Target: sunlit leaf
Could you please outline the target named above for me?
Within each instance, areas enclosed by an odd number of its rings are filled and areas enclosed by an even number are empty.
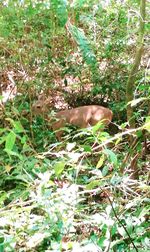
[[[96,188],[98,185],[99,187],[100,181],[98,180],[94,180],[90,182],[86,187],[87,190],[90,190]]]
[[[13,167],[9,165],[6,165],[5,168],[6,171],[9,172],[10,172]]]
[[[100,158],[96,166],[96,168],[100,168],[103,164],[105,159],[105,155],[103,154]]]
[[[26,144],[27,138],[25,135],[21,138],[21,143],[24,144]]]
[[[82,146],[85,152],[90,152],[91,154],[92,150],[92,149],[90,145],[84,145]]]
[[[56,184],[51,180],[49,180],[48,183],[49,186],[54,186]]]
[[[68,157],[75,163],[78,161],[81,156],[81,154],[76,152],[70,152],[69,154],[68,152]]]
[[[66,151],[70,151],[76,146],[76,142],[72,142],[74,143],[67,143],[66,149],[68,150]]]
[[[11,124],[15,129],[18,133],[20,133],[24,131],[23,126],[22,126],[20,121],[14,121],[14,120],[10,118],[6,118],[6,120],[10,122]]]
[[[139,99],[135,99],[128,103],[129,105],[130,103],[132,107],[135,106],[142,101],[149,99],[147,98],[137,98]]]
[[[102,120],[101,122],[100,120],[97,124],[92,127],[93,134],[94,133],[95,133],[99,130],[104,128]]]
[[[6,138],[5,143],[5,149],[9,151],[11,151],[13,149],[16,139],[16,134],[12,131],[6,136],[5,140]]]
[[[146,121],[144,125],[143,124],[143,128],[147,130],[149,133],[150,131],[150,117],[149,115],[146,119]]]
[[[45,238],[46,234],[44,233],[37,233],[39,232],[36,233],[30,237],[30,238],[27,243],[27,247],[30,249],[33,249],[31,248],[36,247],[40,242],[41,244],[41,241]]]
[[[147,245],[147,249],[149,247],[150,249],[150,239],[147,237],[146,236],[143,240],[143,243],[146,247]]]
[[[65,162],[64,161],[60,161],[56,163],[55,162],[54,169],[56,176],[59,176],[63,171],[65,167]]]
[[[21,121],[13,121],[13,125],[15,129],[18,133],[20,133],[24,131],[23,127],[20,122]]]

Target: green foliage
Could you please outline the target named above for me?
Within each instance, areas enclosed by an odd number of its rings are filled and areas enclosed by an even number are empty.
[[[104,132],[98,133],[99,124],[90,130],[93,137],[86,140],[86,145],[83,144],[82,139],[76,143],[67,142],[66,147],[62,141],[58,146],[54,144],[47,146],[47,151],[40,153],[36,153],[32,148],[26,157],[26,152],[22,152],[22,146],[18,145],[21,135],[24,136],[25,132],[21,122],[9,118],[10,126],[10,131],[1,130],[1,134],[5,136],[5,145],[8,145],[7,149],[16,150],[18,147],[23,158],[19,159],[10,158],[9,163],[3,169],[3,183],[1,183],[1,189],[0,201],[1,209],[0,213],[1,233],[1,247],[8,251],[15,251],[23,241],[22,249],[26,250],[27,248],[33,251],[50,250],[74,249],[83,247],[86,252],[89,248],[94,249],[95,244],[104,251],[110,245],[110,251],[127,251],[133,248],[133,244],[139,249],[148,249],[149,245],[146,218],[149,211],[147,204],[148,197],[145,194],[149,189],[143,181],[138,188],[142,188],[144,195],[141,190],[141,196],[136,198],[134,195],[134,185],[128,176],[120,176],[118,173],[120,163],[123,157],[116,155],[115,152],[107,148],[102,149],[99,153],[95,153],[91,143],[98,142],[100,147],[104,142],[109,140],[109,135]],[[83,225],[83,231],[78,227],[77,222]],[[85,235],[80,243],[80,233]],[[127,203],[124,206],[124,198],[125,194]],[[86,233],[86,229],[90,229],[87,237]],[[88,155],[93,155],[93,161]],[[64,151],[59,150],[59,145]],[[86,130],[81,133],[87,134]],[[109,202],[104,202],[106,198]],[[64,243],[65,238],[68,242]],[[9,227],[9,233],[6,231]],[[39,141],[38,135],[36,138]]]
[[[80,30],[76,27],[70,24],[69,25],[69,30],[73,37],[76,41],[82,53],[83,57],[83,58],[88,65],[95,66],[96,62],[96,60],[95,56],[90,47],[89,41],[88,41],[83,32],[83,31]]]
[[[150,129],[150,120],[148,115],[149,105],[149,76],[144,68],[148,66],[146,53],[137,78],[135,98],[131,103],[136,109],[137,124],[140,129],[132,134],[138,138],[134,146],[129,146],[126,138],[130,133],[123,125],[127,125],[126,119],[125,88],[128,75],[135,49],[134,45],[138,26],[138,1],[108,1],[78,0],[70,2],[65,0],[37,1],[11,1],[0,1],[0,61],[0,85],[0,120],[1,124],[0,133],[0,251],[10,252],[15,251],[93,251],[97,249],[101,251],[148,251],[150,246],[149,241],[149,187],[148,182],[149,153],[143,154],[143,129],[148,136]],[[94,103],[91,97],[98,96],[98,104],[103,101],[109,104],[114,113],[114,120],[122,123],[122,129],[123,133],[111,137],[103,128],[101,122],[89,129],[71,129],[66,126],[66,134],[62,142],[58,142],[50,128],[50,123],[41,117],[35,117],[32,112],[32,104],[40,92],[44,92],[53,99],[57,108],[61,110],[62,101],[60,97],[69,92],[69,105],[78,106],[78,102],[73,104],[72,96],[79,96],[83,105],[86,98],[89,103]],[[11,84],[15,85],[18,95],[10,102],[3,103],[4,92]],[[130,179],[130,171],[136,164],[140,174],[139,179]],[[92,95],[86,97],[85,89]],[[134,159],[137,153],[139,153],[138,161]],[[148,35],[148,23],[145,29]],[[124,174],[120,171],[124,168]]]
[[[54,172],[55,170],[56,177],[59,177],[63,171],[65,167],[65,162],[64,161],[60,161],[56,163],[55,162],[54,168]]]
[[[96,57],[92,49],[91,48],[90,42],[89,42],[84,33],[83,30],[79,29],[71,24],[72,23],[68,23],[68,27],[69,31],[76,42],[79,48],[83,58],[83,61],[88,65],[89,65],[91,71],[93,75],[93,81],[94,83],[98,83],[99,79],[99,77],[97,65]]]
[[[67,6],[67,1],[65,0],[52,0],[50,1],[51,3],[52,11],[54,12],[58,20],[58,25],[60,25],[60,27],[64,27],[64,26],[66,23],[68,19]]]

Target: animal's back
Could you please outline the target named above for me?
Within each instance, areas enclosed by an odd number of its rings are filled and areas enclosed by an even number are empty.
[[[105,120],[104,123],[107,124],[112,120],[112,111],[109,109],[101,106],[95,105],[90,105],[88,106],[83,106],[75,108],[68,110],[61,111],[56,114],[56,117],[64,120],[68,123],[73,124],[80,127],[86,127],[89,125],[93,126],[94,125],[98,122],[102,120]]]

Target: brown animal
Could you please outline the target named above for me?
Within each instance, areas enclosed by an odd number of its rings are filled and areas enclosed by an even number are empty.
[[[50,118],[50,123],[51,121],[52,123],[52,127],[53,131],[57,131],[56,133],[56,137],[59,139],[57,140],[61,140],[64,130],[58,130],[66,126],[66,124],[69,124],[77,126],[80,128],[86,128],[90,126],[94,126],[96,124],[101,120],[104,125],[108,125],[111,122],[112,118],[113,115],[111,110],[107,108],[101,106],[95,105],[89,105],[87,106],[83,106],[71,109],[67,109],[62,111],[57,112],[55,115],[56,120],[57,121],[53,122],[52,121],[52,118]],[[34,106],[34,109],[36,113],[37,114],[36,108],[38,110],[38,114],[39,114],[40,108],[39,106]],[[44,111],[47,115],[47,110],[44,109]],[[43,112],[43,108],[42,106],[41,112]]]
[[[96,124],[100,121],[102,121],[103,124],[107,125],[111,122],[112,118],[112,111],[107,108],[101,106],[95,105],[88,105],[90,106],[86,106],[78,107],[73,109],[61,111],[56,113],[56,118],[60,119],[52,124],[52,129],[55,131],[61,128],[65,127],[66,124],[69,124],[77,126],[80,128],[86,128],[90,126],[94,126]],[[56,131],[56,136],[60,141],[63,134],[63,131],[61,130],[57,132]]]

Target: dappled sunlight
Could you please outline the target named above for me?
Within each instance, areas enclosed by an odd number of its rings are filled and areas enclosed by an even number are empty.
[[[149,251],[150,245],[149,233],[150,161],[150,129],[149,50],[148,44],[149,34],[149,2],[144,0],[137,1],[125,0],[103,0],[99,1],[77,0],[69,1],[57,0],[0,0],[0,140],[0,252],[134,252]]]

